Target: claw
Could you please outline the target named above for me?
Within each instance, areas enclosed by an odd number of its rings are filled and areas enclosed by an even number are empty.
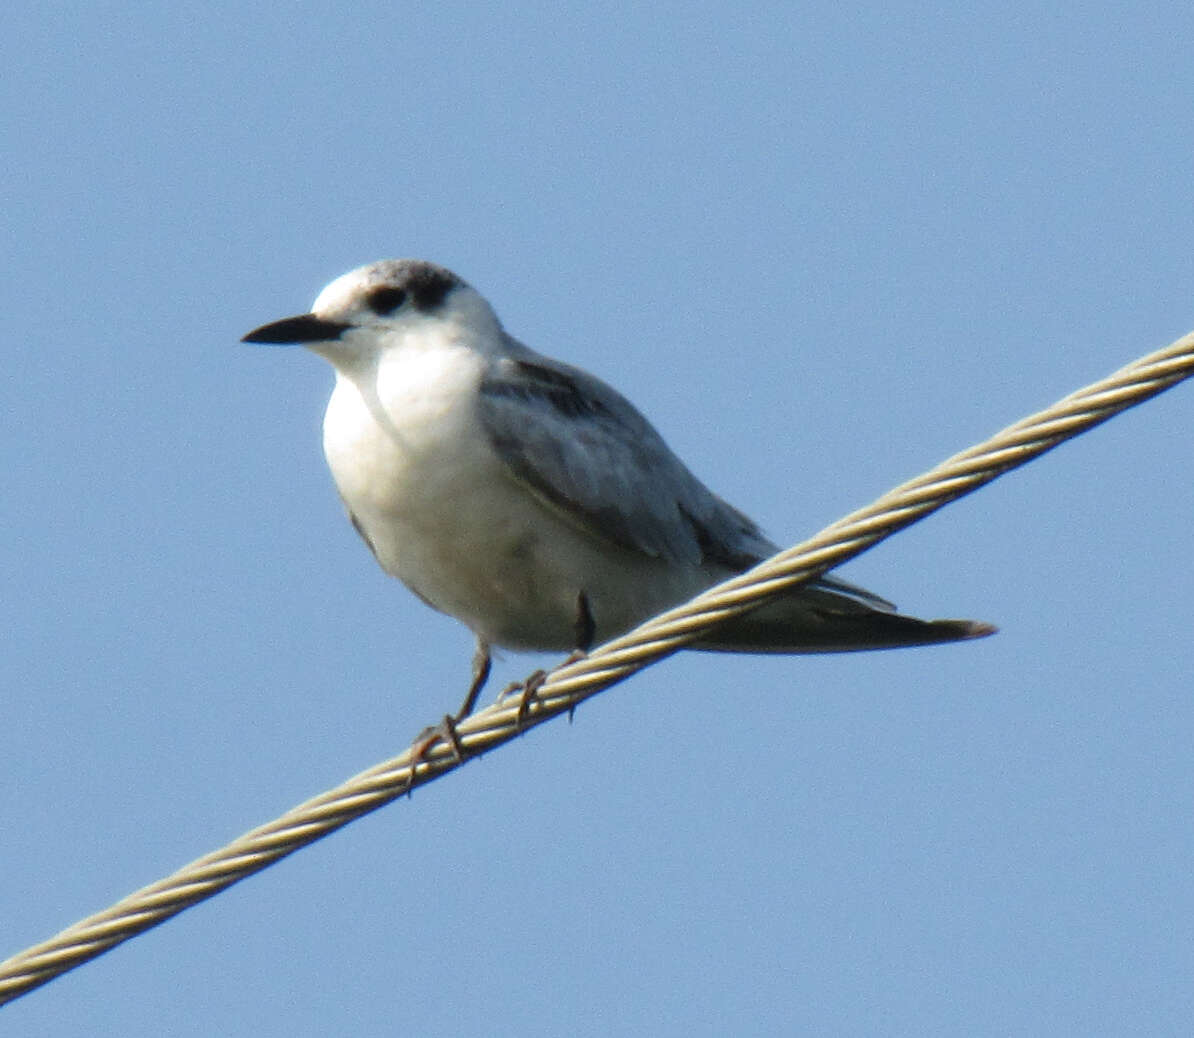
[[[427,752],[436,742],[443,741],[450,746],[455,764],[459,764],[464,762],[464,749],[457,732],[457,719],[450,715],[446,715],[439,724],[425,729],[417,735],[412,745],[408,784],[406,792],[408,798],[411,796],[418,766],[421,762],[425,762]]]
[[[516,728],[521,729],[529,716],[531,708],[537,700],[538,691],[546,681],[547,673],[541,669],[531,674],[521,685],[522,692],[516,718]]]

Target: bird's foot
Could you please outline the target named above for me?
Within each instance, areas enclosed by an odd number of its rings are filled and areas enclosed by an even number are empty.
[[[511,683],[501,690],[497,698],[497,704],[501,705],[508,697],[520,692],[520,698],[515,723],[517,729],[521,729],[529,715],[530,711],[536,700],[538,690],[545,683],[547,676],[547,671],[539,669],[522,681]]]
[[[413,789],[416,772],[419,764],[426,761],[426,754],[435,743],[442,741],[450,747],[454,762],[458,765],[464,761],[464,750],[457,731],[457,723],[461,718],[446,714],[439,724],[426,728],[416,736],[410,751],[411,758],[407,794],[409,798]]]
[[[516,719],[516,728],[521,729],[530,715],[531,708],[537,703],[538,691],[546,681],[547,671],[540,669],[534,672],[524,681],[520,683],[521,693]]]
[[[541,669],[535,671],[525,680],[509,684],[499,694],[497,700],[499,704],[515,693],[521,693],[516,720],[516,725],[519,729],[524,725],[538,699],[538,692],[545,683],[548,676],[547,672]],[[565,666],[585,658],[587,654],[583,649],[576,649],[558,666]],[[569,709],[569,718],[571,722],[575,707]]]

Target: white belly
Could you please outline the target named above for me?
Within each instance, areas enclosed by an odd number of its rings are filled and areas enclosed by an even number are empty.
[[[703,571],[663,563],[595,539],[516,482],[489,445],[471,406],[482,369],[478,358],[437,353],[413,362],[411,358],[355,382],[340,374],[324,420],[324,450],[341,496],[361,527],[383,568],[436,608],[461,620],[486,641],[515,648],[565,651],[575,647],[579,595],[584,592],[601,641],[713,582]]]

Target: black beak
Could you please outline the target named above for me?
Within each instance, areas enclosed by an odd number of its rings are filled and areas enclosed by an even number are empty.
[[[248,343],[277,344],[304,344],[338,339],[352,325],[324,320],[310,313],[266,324],[245,335],[241,341]]]

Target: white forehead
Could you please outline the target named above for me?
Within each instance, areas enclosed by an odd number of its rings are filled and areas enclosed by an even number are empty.
[[[368,265],[356,269],[342,275],[325,286],[319,293],[312,306],[312,312],[317,313],[345,309],[361,298],[367,289],[380,283],[373,273],[375,265]]]

